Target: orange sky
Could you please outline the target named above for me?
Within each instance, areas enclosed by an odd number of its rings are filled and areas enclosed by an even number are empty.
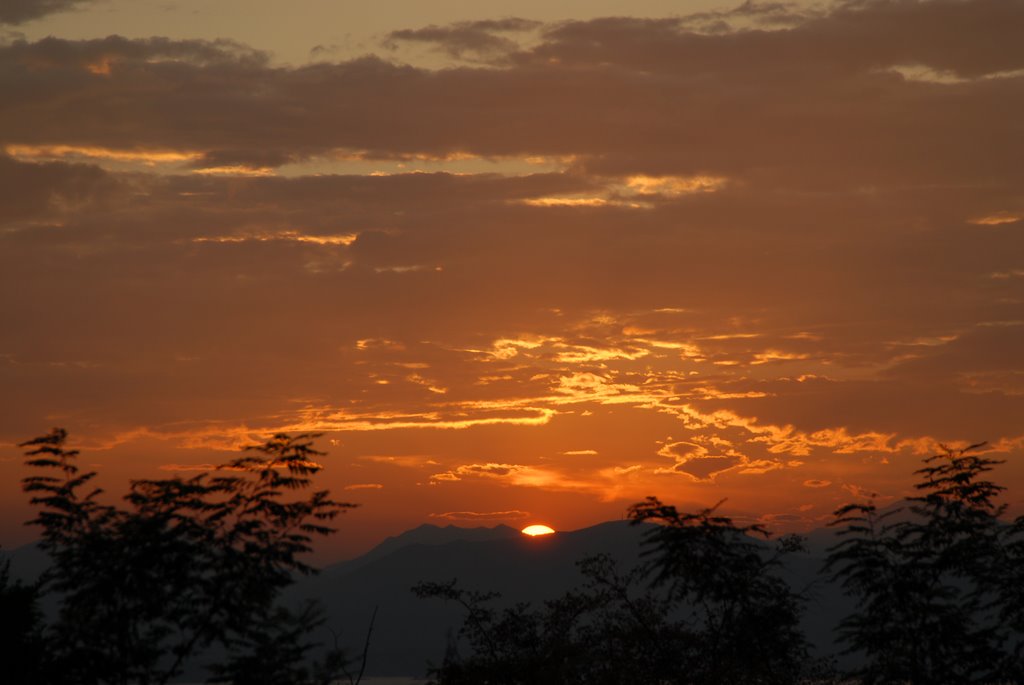
[[[628,4],[528,6],[521,15],[500,2],[490,15],[442,2],[434,15],[380,14],[351,19],[349,48],[327,49],[325,3],[295,3],[288,30],[275,39],[266,25],[286,4],[265,2],[269,19],[236,22],[224,0],[216,42],[185,1],[145,13],[119,2],[19,0],[0,9],[0,431],[0,546],[30,541],[17,442],[62,425],[115,493],[131,478],[195,474],[272,431],[323,431],[324,486],[363,507],[346,514],[324,555],[341,558],[422,522],[575,528],[622,516],[627,505],[651,494],[686,508],[725,502],[726,512],[785,531],[821,525],[836,506],[875,492],[882,503],[908,494],[914,468],[939,442],[990,441],[1013,512],[1024,513],[1024,48],[1024,4],[1002,0],[858,1],[828,6],[694,3],[688,16],[652,0],[627,18]]]

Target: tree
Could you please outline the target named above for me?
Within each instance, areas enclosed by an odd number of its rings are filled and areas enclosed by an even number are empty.
[[[313,537],[331,534],[330,521],[354,504],[332,501],[327,491],[316,491],[304,497],[288,497],[310,487],[312,476],[322,469],[311,443],[316,434],[279,435],[214,471],[193,477],[133,481],[121,507],[100,502],[101,490],[88,488],[96,472],[81,473],[75,463],[78,451],[65,449],[66,431],[58,429],[26,443],[27,465],[38,472],[22,482],[40,511],[31,523],[43,528],[41,547],[53,558],[53,567],[43,576],[42,587],[59,595],[60,613],[49,632],[52,660],[59,660],[62,683],[166,683],[181,674],[187,661],[214,645],[235,648],[277,618],[275,604],[281,590],[292,582],[295,574],[314,571],[298,557],[309,550]],[[305,653],[283,647],[276,653],[282,668]],[[237,659],[221,667],[219,674],[230,676]]]
[[[1012,524],[1002,529],[1002,555],[996,570],[1000,579],[996,600],[998,624],[1005,628],[1002,646],[1003,656],[1000,665],[1000,671],[1008,682],[1024,683],[1024,516],[1019,516]]]
[[[604,554],[579,561],[583,585],[537,607],[519,604],[499,610],[491,604],[499,595],[463,590],[456,581],[420,584],[413,589],[418,595],[456,602],[466,610],[466,620],[440,666],[430,672],[437,685],[523,685],[585,683],[616,685],[718,685],[724,683],[791,685],[810,673],[805,641],[799,629],[801,600],[776,573],[782,554],[798,549],[796,538],[785,538],[778,547],[755,539],[751,533],[769,537],[759,526],[739,527],[710,509],[694,514],[684,514],[652,497],[628,509],[632,523],[657,522],[645,533],[645,560],[624,573]]]
[[[674,681],[668,679],[679,672],[673,653],[665,651],[668,625],[665,599],[646,595],[638,584],[638,571],[620,575],[611,558],[601,555],[581,560],[578,565],[585,579],[583,586],[536,607],[523,602],[498,610],[492,603],[500,599],[499,593],[470,591],[458,587],[457,581],[420,583],[412,589],[418,596],[454,602],[462,606],[467,614],[456,640],[451,642],[440,666],[428,672],[435,685],[641,685]],[[468,648],[468,654],[462,655],[462,648]]]
[[[858,603],[858,609],[840,623],[840,638],[849,645],[846,651],[862,655],[866,663],[857,674],[867,683],[905,682],[914,685],[934,685],[999,682],[1006,674],[1003,646],[1008,637],[999,615],[1007,592],[1005,526],[998,521],[1005,508],[995,502],[1003,488],[982,477],[1000,462],[973,454],[983,443],[960,449],[948,449],[925,460],[925,467],[914,472],[923,478],[915,487],[924,494],[909,499],[910,504],[880,514],[873,504],[850,504],[837,510],[832,525],[841,527],[842,540],[830,549],[826,569]]]
[[[656,522],[646,535],[648,562],[645,567],[655,587],[666,587],[673,602],[689,613],[684,625],[691,653],[686,665],[687,683],[712,685],[717,683],[788,684],[799,681],[809,663],[806,642],[799,628],[802,600],[778,573],[783,555],[803,549],[798,536],[784,536],[777,545],[766,544],[771,534],[760,525],[736,526],[730,518],[714,514],[717,507],[694,513],[682,513],[650,496],[646,501],[629,507],[628,517],[635,523]]]
[[[14,685],[28,684],[36,680],[43,661],[42,619],[38,604],[39,591],[36,586],[10,580],[10,559],[0,560],[0,663],[5,681]]]

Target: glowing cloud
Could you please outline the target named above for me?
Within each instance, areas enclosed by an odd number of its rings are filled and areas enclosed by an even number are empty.
[[[429,514],[430,518],[442,519],[452,521],[495,521],[518,520],[530,517],[530,512],[515,510],[509,510],[507,511],[481,512],[467,511],[456,511],[440,513],[433,513]]]
[[[537,207],[604,207],[616,204],[612,201],[602,197],[541,197],[537,198],[524,199],[520,202],[525,205]]]
[[[203,153],[195,151],[187,151],[152,149],[117,149],[102,147],[58,144],[54,145],[35,145],[13,144],[4,146],[4,151],[11,157],[34,160],[47,160],[79,157],[89,159],[122,162],[138,162],[149,165],[189,162],[202,158]]]
[[[241,165],[227,165],[225,166],[208,167],[197,169],[193,169],[191,173],[200,175],[215,176],[236,176],[259,177],[266,177],[275,175],[275,169],[268,167],[252,167]]]
[[[693,176],[689,177],[673,176],[655,176],[637,175],[626,178],[625,185],[628,190],[640,195],[662,195],[675,196],[705,192],[714,192],[720,190],[726,185],[727,178],[714,176]]]
[[[995,226],[1020,222],[1024,216],[1016,213],[1003,212],[974,218],[969,220],[969,223],[981,226]]]
[[[284,230],[271,232],[236,235],[196,237],[191,242],[202,243],[228,243],[264,242],[281,241],[305,243],[328,246],[348,246],[354,243],[358,238],[358,234],[354,233],[327,235],[319,235],[309,234],[296,230]]]

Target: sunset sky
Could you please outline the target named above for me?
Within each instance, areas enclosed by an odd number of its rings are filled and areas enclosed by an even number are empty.
[[[379,0],[0,0],[0,546],[33,540],[18,443],[62,425],[113,494],[130,479],[195,475],[274,432],[320,431],[325,467],[319,483],[362,507],[347,513],[322,554],[341,559],[420,523],[578,528],[622,516],[627,505],[652,494],[686,509],[725,501],[723,512],[785,531],[820,527],[837,506],[875,494],[881,505],[909,494],[920,458],[947,444],[989,441],[1012,514],[1024,513],[1024,6],[1021,0],[892,0],[786,4],[704,0]]]

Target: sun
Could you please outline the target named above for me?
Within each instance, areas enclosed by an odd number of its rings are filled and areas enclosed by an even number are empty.
[[[555,530],[548,526],[547,525],[531,525],[523,528],[521,532],[525,535],[534,537],[537,536],[549,535],[555,533]]]

